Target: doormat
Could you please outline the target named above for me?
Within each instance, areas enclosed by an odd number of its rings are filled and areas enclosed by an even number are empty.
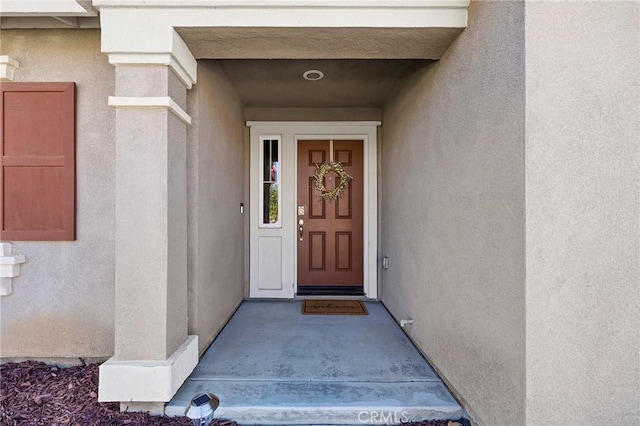
[[[319,299],[315,300],[304,300],[302,304],[302,314],[313,315],[368,315],[368,312],[364,304],[358,300],[340,300]]]

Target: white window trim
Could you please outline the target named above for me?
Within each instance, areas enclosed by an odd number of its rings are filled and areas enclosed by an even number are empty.
[[[278,177],[277,181],[278,195],[278,220],[274,223],[264,223],[262,219],[260,219],[259,228],[282,228],[282,180],[281,176],[283,165],[282,157],[280,154],[282,147],[282,135],[261,135],[259,139],[260,140],[259,153],[259,158],[264,159],[264,141],[270,140],[274,140],[278,141],[278,150],[279,154],[278,163]],[[262,200],[264,200],[264,161],[262,161],[260,165],[260,178],[259,195],[260,205],[263,209]],[[262,218],[262,214],[258,215]]]

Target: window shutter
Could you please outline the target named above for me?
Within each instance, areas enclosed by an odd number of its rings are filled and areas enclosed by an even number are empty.
[[[1,105],[0,135],[1,141],[1,162],[0,185],[2,196],[0,200],[0,240],[15,241],[58,241],[75,239],[75,83],[0,83]]]

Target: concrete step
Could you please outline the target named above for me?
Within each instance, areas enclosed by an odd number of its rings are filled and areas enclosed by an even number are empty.
[[[170,416],[184,415],[186,407],[192,397],[203,392],[214,393],[220,400],[220,405],[215,414],[216,418],[231,419],[243,425],[352,425],[375,424],[398,424],[402,422],[423,420],[456,419],[464,416],[464,412],[441,382],[427,381],[406,382],[344,381],[270,381],[220,380],[191,380],[187,381],[166,408],[166,414]]]
[[[184,415],[187,404],[197,393],[208,392],[217,395],[221,402],[215,417],[234,420],[243,425],[311,425],[343,425],[396,424],[412,420],[457,419],[464,416],[464,412],[447,390],[438,376],[379,302],[365,302],[369,315],[340,316],[301,315],[301,302],[244,302],[203,356],[193,373],[166,408],[167,415]]]

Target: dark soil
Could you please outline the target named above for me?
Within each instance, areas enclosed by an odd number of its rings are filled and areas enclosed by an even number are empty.
[[[111,425],[160,425],[191,426],[191,422],[187,417],[177,418],[159,417],[141,413],[132,413],[120,412],[118,403],[99,403],[97,399],[98,385],[98,364],[66,368],[62,368],[35,362],[23,362],[21,363],[8,363],[0,366],[0,424],[4,426],[15,425],[25,426],[62,425],[98,425],[102,426]],[[237,423],[226,421],[216,421],[213,425],[224,426],[238,425]]]
[[[152,416],[142,413],[132,413],[120,412],[118,403],[99,403],[97,399],[98,385],[98,364],[66,368],[30,361],[20,363],[8,363],[0,366],[0,425],[7,426],[69,426],[110,425],[115,426],[126,425],[135,426],[140,425],[189,426],[193,423],[185,417],[173,418]],[[432,421],[430,422],[406,423],[407,426],[448,426],[448,421]],[[235,422],[223,420],[215,420],[213,426],[238,426]],[[470,426],[466,420],[457,420],[464,426]]]

